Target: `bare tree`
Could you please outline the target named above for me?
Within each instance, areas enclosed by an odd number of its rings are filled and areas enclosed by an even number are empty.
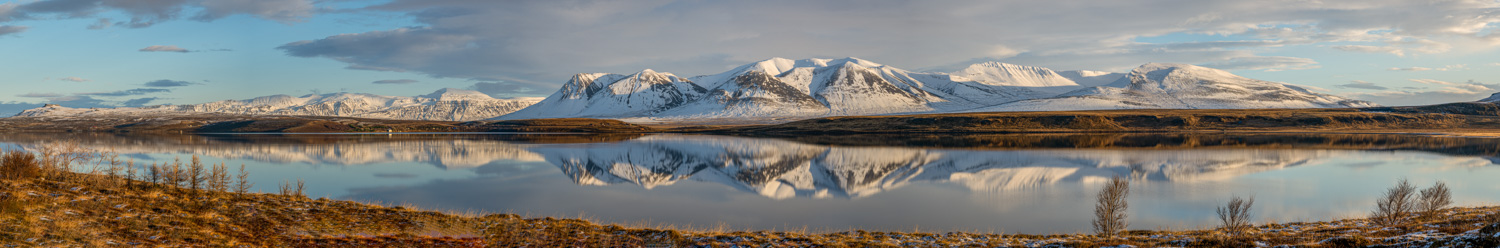
[[[125,173],[126,180],[125,181],[127,187],[128,187],[137,183],[133,182],[140,179],[137,178],[137,168],[132,158],[126,162]]]
[[[227,192],[229,185],[229,178],[226,164],[222,163],[213,164],[209,177],[208,184],[210,190],[222,192]]]
[[[208,177],[204,173],[205,168],[200,159],[197,155],[192,155],[191,160],[186,177],[187,182],[191,189],[196,190],[200,189],[200,185],[207,186],[203,184]]]
[[[156,163],[151,163],[147,168],[146,175],[145,175],[149,182],[154,183],[152,184],[160,183],[160,179],[162,178],[162,174],[161,167]]]
[[[1416,189],[1404,178],[1399,180],[1396,186],[1388,189],[1376,203],[1376,209],[1372,214],[1371,219],[1375,224],[1380,225],[1389,226],[1401,224],[1416,206]]]
[[[239,167],[239,172],[237,176],[236,175],[237,182],[233,190],[237,193],[248,193],[248,191],[254,184],[248,181],[248,176],[249,174],[244,164]]]
[[[1110,237],[1123,230],[1127,227],[1126,216],[1127,205],[1126,198],[1129,193],[1129,181],[1123,177],[1115,176],[1110,181],[1097,195],[1097,201],[1095,209],[1096,218],[1093,223],[1094,230],[1099,234],[1105,237]]]
[[[1236,236],[1242,234],[1244,230],[1250,226],[1250,214],[1254,201],[1254,196],[1244,199],[1237,196],[1233,196],[1225,207],[1217,207],[1216,211],[1223,227],[1229,234]]]
[[[1424,213],[1425,216],[1433,216],[1440,210],[1447,207],[1452,204],[1451,197],[1451,192],[1444,182],[1438,181],[1432,186],[1426,189],[1421,190],[1417,209]]]

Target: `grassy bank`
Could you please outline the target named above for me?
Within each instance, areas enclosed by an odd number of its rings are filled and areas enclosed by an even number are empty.
[[[1108,237],[1084,234],[1036,235],[951,232],[945,233],[848,231],[821,233],[798,231],[734,231],[715,229],[648,228],[603,224],[578,219],[530,218],[506,214],[452,213],[325,199],[314,199],[303,196],[293,182],[283,186],[278,194],[245,192],[243,176],[224,167],[191,162],[130,166],[108,154],[69,148],[47,148],[30,156],[7,152],[0,167],[0,246],[90,246],[94,247],[177,246],[318,247],[328,246],[443,247],[663,247],[668,244],[676,247],[745,245],[778,247],[1021,246],[1099,247],[1120,245],[1233,247],[1286,245],[1312,247],[1353,247],[1367,245],[1428,245],[1462,247],[1500,245],[1497,207],[1446,208],[1434,214],[1410,215],[1401,224],[1379,225],[1361,218],[1322,222],[1259,224],[1233,236],[1221,229],[1187,230],[1131,230]]]

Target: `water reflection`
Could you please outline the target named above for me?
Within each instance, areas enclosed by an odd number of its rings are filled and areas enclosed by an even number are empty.
[[[1500,141],[1485,139],[1392,135],[1204,135],[1122,134],[1096,135],[978,135],[822,136],[762,138],[691,135],[461,134],[338,135],[208,135],[163,136],[107,134],[3,134],[0,141],[25,147],[63,139],[99,149],[109,149],[149,161],[197,153],[210,161],[255,161],[266,165],[255,169],[273,183],[288,177],[310,178],[313,187],[333,196],[357,200],[410,203],[435,208],[525,212],[569,215],[583,213],[609,221],[653,221],[662,223],[711,225],[720,222],[747,228],[788,227],[898,229],[980,230],[997,226],[1023,232],[1085,231],[1091,194],[1097,184],[1116,174],[1131,177],[1139,188],[1133,204],[1140,218],[1132,222],[1150,226],[1191,227],[1211,223],[1212,205],[1231,194],[1257,194],[1264,218],[1276,220],[1323,219],[1362,214],[1375,193],[1396,177],[1409,177],[1419,183],[1442,179],[1455,186],[1460,202],[1492,202],[1499,189],[1486,179],[1500,175],[1494,168]]]

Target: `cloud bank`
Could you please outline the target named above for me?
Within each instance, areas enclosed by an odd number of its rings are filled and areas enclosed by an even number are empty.
[[[1269,49],[1288,46],[1311,46],[1329,50],[1409,56],[1450,51],[1454,42],[1500,43],[1500,35],[1486,31],[1500,21],[1500,3],[1489,1],[1344,0],[1276,2],[1212,0],[1200,1],[1132,0],[1087,2],[955,0],[939,1],[865,1],[843,0],[809,2],[786,0],[752,1],[569,1],[396,0],[361,10],[407,14],[416,20],[417,26],[339,35],[287,43],[278,48],[291,56],[328,58],[346,63],[350,69],[416,72],[433,76],[556,86],[575,72],[632,72],[648,67],[690,76],[721,71],[740,64],[772,57],[802,58],[855,56],[904,68],[950,69],[955,64],[982,61],[997,61],[1062,69],[1124,70],[1148,62],[1188,63],[1249,70],[1292,70],[1318,68],[1318,62],[1308,58],[1262,55]],[[1172,34],[1229,37],[1221,41],[1149,42],[1140,38]]]

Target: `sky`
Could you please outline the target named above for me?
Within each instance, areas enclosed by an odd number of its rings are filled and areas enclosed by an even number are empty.
[[[1222,69],[1250,78],[1308,86],[1316,91],[1388,105],[1416,105],[1479,100],[1500,89],[1500,0],[1111,0],[1107,1],[953,0],[823,0],[704,1],[688,0],[581,1],[549,0],[0,0],[0,112],[11,113],[49,103],[73,107],[102,107],[197,103],[280,94],[293,95],[347,92],[416,97],[444,88],[474,89],[500,98],[548,96],[574,73],[633,73],[647,68],[687,76],[710,74],[769,58],[861,58],[904,69],[922,71],[950,71],[972,63],[994,61],[1064,70],[1128,71],[1141,64],[1156,62],[1193,64]]]

